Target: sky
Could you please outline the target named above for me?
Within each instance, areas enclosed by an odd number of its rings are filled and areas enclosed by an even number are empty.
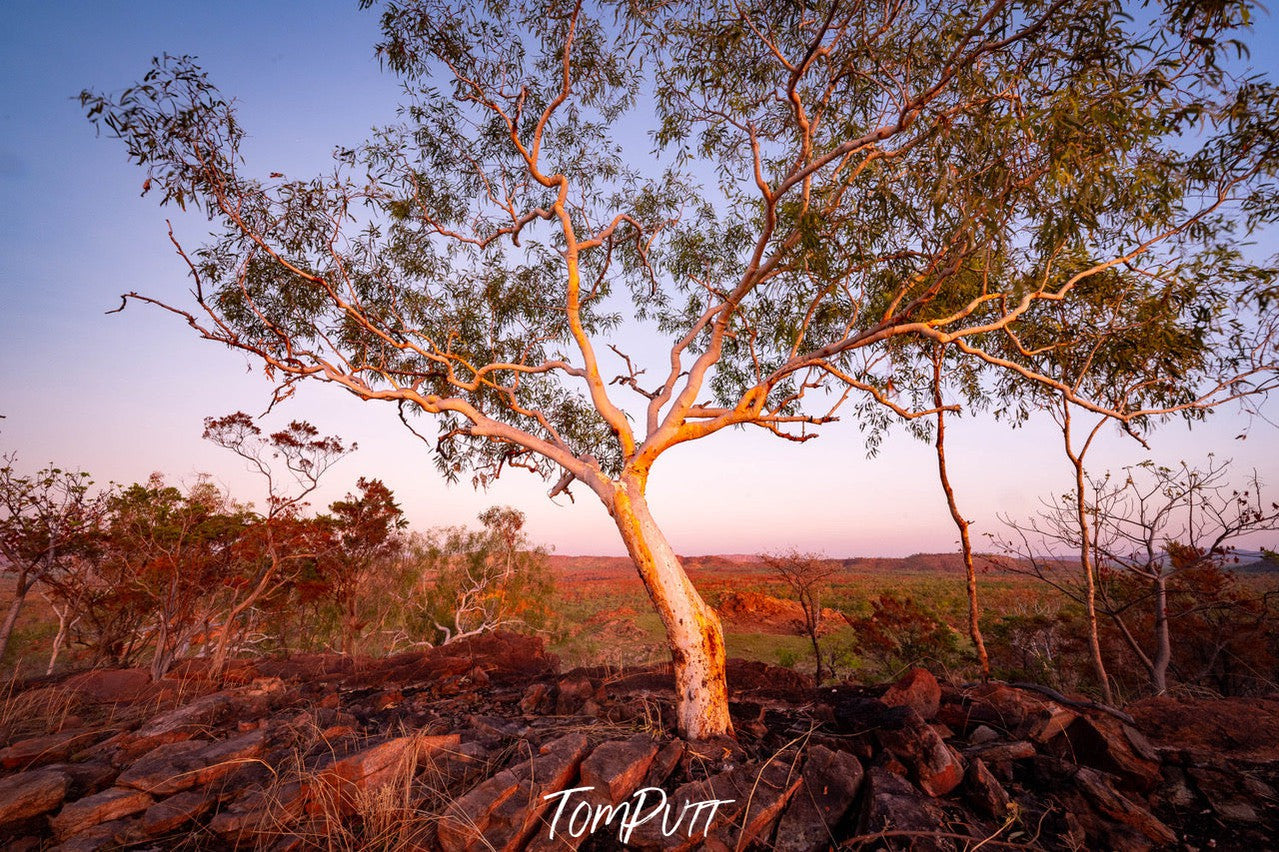
[[[179,319],[139,304],[117,314],[120,293],[133,290],[181,302],[189,283],[166,235],[165,210],[140,194],[143,173],[128,164],[118,141],[96,136],[74,98],[84,88],[115,91],[138,79],[158,53],[196,55],[222,91],[235,96],[253,160],[294,177],[324,170],[333,147],[361,142],[368,128],[393,119],[397,85],[376,63],[377,16],[350,0],[192,2],[143,0],[7,0],[0,8],[0,411],[0,451],[18,453],[18,466],[29,471],[47,463],[88,470],[98,482],[132,483],[160,470],[177,483],[207,472],[241,499],[262,502],[263,485],[229,453],[200,439],[203,418],[242,410],[259,415],[269,403],[271,384],[245,356],[197,338]],[[940,490],[931,446],[897,433],[869,460],[855,422],[840,422],[802,446],[755,431],[731,431],[672,449],[655,466],[649,488],[653,511],[678,553],[751,553],[792,547],[833,556],[893,556],[954,550],[957,537]],[[360,401],[332,386],[307,386],[262,422],[267,429],[298,418],[359,444],[359,450],[334,468],[311,502],[319,508],[353,490],[357,476],[379,477],[395,492],[415,529],[472,523],[486,506],[509,503],[527,514],[530,537],[562,554],[621,555],[624,551],[612,522],[593,495],[579,487],[576,502],[547,499],[548,484],[517,470],[484,492],[442,482],[426,447],[400,425],[392,407]],[[981,416],[950,420],[947,450],[956,494],[983,550],[984,534],[1004,531],[998,515],[1022,518],[1071,486],[1059,436],[1046,416],[1014,431]],[[1162,463],[1203,462],[1209,452],[1233,460],[1238,473],[1256,470],[1272,493],[1279,491],[1279,432],[1268,421],[1247,422],[1231,409],[1190,431],[1176,425],[1156,433],[1150,452],[1111,431],[1094,453],[1096,471],[1153,458]],[[1261,71],[1279,73],[1279,24],[1262,12],[1252,61]],[[177,232],[199,240],[199,222],[184,221]]]

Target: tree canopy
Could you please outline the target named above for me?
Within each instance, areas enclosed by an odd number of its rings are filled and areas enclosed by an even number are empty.
[[[1275,219],[1279,129],[1274,85],[1237,71],[1252,8],[1245,3],[1147,5],[1051,0],[945,4],[882,2],[452,2],[419,0],[381,4],[384,37],[376,51],[405,88],[399,116],[358,147],[337,149],[333,173],[315,178],[257,177],[239,153],[245,133],[228,101],[189,57],[160,57],[140,83],[117,94],[83,93],[88,116],[122,141],[163,203],[199,206],[214,223],[208,243],[182,252],[193,280],[194,306],[169,306],[204,336],[260,357],[285,396],[300,379],[321,379],[366,399],[392,400],[413,429],[415,413],[436,415],[435,460],[445,475],[486,483],[513,465],[588,486],[608,507],[670,633],[680,684],[702,683],[709,700],[682,693],[681,729],[696,736],[728,730],[717,621],[692,588],[643,501],[648,473],[662,451],[733,426],[753,425],[802,442],[843,408],[871,430],[936,410],[898,391],[930,367],[917,343],[943,344],[966,362],[1053,388],[1081,407],[1129,417],[1034,359],[1073,342],[1042,320],[1058,305],[1077,306],[1082,323],[1096,314],[1088,288],[1115,276],[1146,283],[1117,297],[1127,307],[1175,288],[1180,316],[1204,319],[1201,350],[1231,333],[1230,315],[1254,330],[1275,284],[1273,265],[1240,247]],[[660,353],[627,347],[635,325],[663,344]],[[1240,357],[1274,349],[1264,331]]]

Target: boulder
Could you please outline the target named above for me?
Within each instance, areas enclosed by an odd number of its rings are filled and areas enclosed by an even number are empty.
[[[139,826],[142,833],[147,836],[155,836],[168,833],[203,816],[217,804],[218,797],[204,790],[197,789],[181,792],[152,804],[142,816]]]
[[[978,758],[986,763],[1007,762],[1032,758],[1036,755],[1036,750],[1033,744],[1028,741],[1021,740],[1010,742],[990,742],[964,749],[963,754],[967,759]]]
[[[684,755],[688,745],[683,740],[673,739],[661,748],[653,759],[640,787],[660,787],[665,782]]]
[[[1000,734],[988,726],[984,725],[979,725],[968,735],[968,742],[973,746],[981,745],[993,742],[1001,739]]]
[[[198,773],[208,766],[203,754],[210,745],[209,741],[188,739],[159,745],[128,766],[119,776],[116,782],[118,786],[127,787],[160,796],[172,794],[195,786],[198,782]]]
[[[1138,832],[1156,846],[1167,846],[1177,843],[1177,835],[1143,806],[1116,791],[1103,774],[1082,766],[1076,774],[1074,780],[1077,787],[1100,814]]]
[[[885,834],[882,840],[886,849],[908,849],[914,852],[937,852],[956,848],[955,844],[947,839],[929,836],[947,824],[944,811],[929,797],[925,795],[905,779],[880,767],[873,767],[866,773],[866,786],[865,803],[858,830],[859,835]]]
[[[566,811],[553,837],[550,830],[536,832],[526,848],[526,852],[549,852],[553,850],[576,850],[592,836],[585,828],[576,834],[568,829],[579,807],[585,805],[585,813],[593,815],[599,813],[598,809],[612,807],[630,797],[639,787],[659,750],[658,746],[650,737],[639,735],[625,741],[607,741],[596,747],[581,764],[579,786],[586,789],[573,799],[571,811],[565,801]]]
[[[631,795],[645,777],[660,747],[650,737],[640,735],[624,741],[611,741],[603,743],[593,750],[581,765],[581,786],[590,786],[603,795],[606,801],[617,802]]]
[[[597,688],[589,677],[581,673],[574,673],[558,680],[557,693],[555,708],[555,715],[574,715],[583,711],[588,702],[596,700]]]
[[[256,788],[235,799],[228,807],[215,815],[208,823],[209,831],[234,845],[252,846],[255,839],[261,839],[260,835],[275,834],[297,823],[305,812],[306,798],[299,782],[288,782],[266,788]]]
[[[1069,747],[1069,758],[1078,764],[1117,774],[1137,790],[1150,791],[1162,778],[1159,759],[1146,739],[1133,728],[1109,716],[1079,716],[1067,726],[1064,733]]]
[[[52,811],[62,805],[71,780],[68,774],[59,770],[46,768],[12,775],[0,780],[0,828],[33,817]]]
[[[1005,789],[988,769],[981,758],[972,758],[964,776],[963,794],[966,801],[984,815],[1001,821],[1008,816],[1008,810],[1011,800]]]
[[[136,823],[134,819],[127,817],[95,825],[67,839],[56,847],[57,852],[97,852],[101,850],[118,848],[121,843],[126,843],[133,839]]]
[[[166,743],[189,739],[216,726],[233,715],[242,719],[264,715],[286,693],[286,687],[278,677],[256,679],[250,685],[205,695],[188,704],[176,708],[153,719],[135,734],[133,748],[147,748]]]
[[[959,732],[983,725],[1006,732],[1015,737],[1023,737],[1035,720],[1047,713],[1052,703],[1030,692],[1000,683],[985,683],[965,690],[957,703],[949,701],[943,705],[937,718]]]
[[[794,753],[780,755],[763,765],[738,766],[701,781],[690,782],[680,786],[668,798],[665,811],[638,826],[629,839],[629,845],[637,849],[670,852],[717,848],[746,849],[756,840],[763,840],[803,781]],[[643,807],[645,814],[657,804],[651,797]]]
[[[549,715],[553,712],[555,705],[550,686],[543,682],[536,682],[529,685],[525,690],[520,703],[521,711],[527,715]]]
[[[834,829],[843,819],[854,802],[863,779],[863,769],[856,757],[846,752],[833,751],[821,745],[813,745],[808,748],[802,774],[802,785],[791,798],[782,816],[773,848],[779,852],[816,852],[830,847],[835,841]]]
[[[438,843],[443,852],[469,852],[482,849],[510,852],[521,848],[539,826],[542,815],[552,803],[545,796],[562,791],[576,775],[588,749],[586,737],[581,734],[570,734],[542,746],[537,755],[514,767],[499,772],[450,804],[438,823]]]
[[[1249,787],[1261,783],[1251,778],[1252,785],[1248,785],[1245,780],[1246,776],[1207,768],[1189,768],[1188,773],[1214,813],[1224,821],[1253,824],[1261,822],[1261,810],[1266,800],[1277,801],[1274,790],[1267,787],[1259,789]]]
[[[941,689],[935,677],[924,668],[912,668],[899,680],[888,688],[880,697],[881,701],[890,706],[907,706],[912,708],[924,719],[930,721],[937,717],[941,700]]]
[[[97,761],[86,760],[81,762],[53,764],[46,768],[59,770],[71,778],[67,794],[68,798],[79,798],[97,793],[113,784],[119,774],[118,770],[110,765]]]
[[[196,772],[196,783],[202,785],[210,784],[224,777],[247,764],[254,763],[265,751],[266,730],[259,728],[255,728],[235,736],[209,744],[199,753],[198,758],[206,764]]]
[[[1080,714],[1059,705],[1050,704],[1032,724],[1028,733],[1028,738],[1038,743],[1046,743],[1065,731]]]
[[[394,738],[340,757],[327,754],[314,768],[314,774],[302,785],[309,800],[308,810],[314,813],[323,812],[339,815],[353,813],[359,794],[393,782],[406,780],[414,772],[423,754],[456,747],[461,740],[458,734],[433,736],[409,736]]]
[[[876,733],[883,748],[905,766],[911,778],[925,792],[934,797],[945,795],[955,789],[963,779],[964,767],[958,756],[941,738],[938,734],[912,707],[897,707],[884,716]]]

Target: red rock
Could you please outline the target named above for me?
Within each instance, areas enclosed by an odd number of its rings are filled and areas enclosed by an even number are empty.
[[[627,740],[603,742],[581,763],[579,786],[592,788],[573,798],[573,809],[584,801],[592,814],[598,806],[611,806],[628,798],[638,789],[659,749],[657,744],[648,736],[640,735]],[[553,850],[576,850],[592,836],[587,830],[575,837],[567,830],[563,821],[553,839],[548,831],[537,831],[524,852],[549,852]],[[564,815],[565,819],[573,817],[571,811]]]
[[[254,761],[264,753],[266,730],[258,728],[209,745],[197,755],[206,765],[196,773],[196,784],[205,785],[224,777],[235,770]]]
[[[133,763],[121,773],[116,782],[118,786],[127,787],[156,795],[167,795],[191,788],[198,783],[198,773],[208,765],[202,754],[211,744],[204,740],[185,740],[158,746]]]
[[[968,737],[968,742],[974,746],[980,745],[992,742],[1000,739],[1000,735],[990,727],[985,725],[978,725]]]
[[[1033,723],[1028,735],[1031,740],[1040,743],[1046,743],[1065,731],[1066,729],[1079,715],[1073,711],[1059,705],[1053,704]]]
[[[588,748],[585,735],[571,734],[543,746],[537,755],[514,767],[501,771],[450,804],[438,824],[438,843],[443,852],[459,852],[484,849],[511,852],[520,848],[537,828],[542,815],[552,803],[543,797],[561,791],[575,776]]]
[[[1148,791],[1158,783],[1162,776],[1159,760],[1145,739],[1135,729],[1109,716],[1080,716],[1065,729],[1065,737],[1069,742],[1069,757],[1079,764],[1118,774],[1139,790]]]
[[[1056,705],[1029,692],[999,683],[986,683],[965,690],[960,703],[948,702],[942,706],[938,719],[956,730],[967,730],[981,724],[1007,732],[1016,737],[1023,737],[1032,723],[1047,712],[1049,708]]]
[[[590,678],[583,674],[570,674],[559,680],[555,711],[555,715],[573,715],[582,711],[587,702],[596,698],[596,688]]]
[[[80,797],[94,794],[112,785],[119,774],[118,770],[111,766],[97,761],[82,761],[74,763],[62,763],[49,766],[48,769],[55,769],[68,775],[71,779],[70,790]]]
[[[1011,801],[1005,789],[988,769],[981,758],[974,758],[970,762],[965,774],[963,791],[966,800],[979,811],[985,815],[1001,821],[1008,816],[1008,808]]]
[[[639,825],[630,838],[630,845],[638,849],[681,852],[708,847],[716,841],[731,849],[747,849],[754,840],[764,837],[802,783],[802,776],[795,764],[795,754],[780,756],[762,766],[740,766],[703,780],[682,785],[668,798],[669,821],[665,826],[661,815]],[[651,800],[644,805],[646,811],[656,803]],[[713,799],[720,803],[712,808],[709,804]]]
[[[351,736],[357,733],[357,727],[349,724],[338,724],[326,728],[320,732],[320,739],[334,746],[339,741]]]
[[[938,715],[941,699],[941,689],[935,677],[926,669],[912,668],[898,681],[889,687],[879,699],[888,706],[911,706],[924,720],[931,721]]]
[[[920,832],[915,836],[890,839],[884,838],[884,849],[908,849],[914,852],[936,852],[953,848],[951,843],[928,835],[947,823],[945,813],[929,798],[904,779],[879,767],[872,767],[866,774],[866,804],[858,830],[860,835],[870,835],[885,831]]]
[[[862,782],[863,769],[856,757],[846,752],[832,751],[819,744],[808,748],[802,774],[802,785],[790,799],[779,824],[773,849],[777,852],[817,852],[830,846],[834,837],[833,831],[851,808]]]
[[[190,703],[174,709],[153,719],[134,735],[139,748],[183,740],[204,732],[234,715],[240,718],[260,716],[268,711],[287,692],[280,678],[259,678],[248,686],[218,692],[203,696]]]
[[[662,786],[685,753],[687,746],[683,740],[674,739],[661,748],[654,758],[646,775],[640,787],[657,787]]]
[[[119,787],[114,787],[91,796],[66,804],[58,815],[50,821],[57,839],[64,840],[99,824],[109,822],[144,811],[152,804],[153,800],[149,794],[137,790]]]
[[[86,697],[102,703],[132,703],[146,696],[151,690],[152,681],[149,672],[142,668],[111,670],[92,670],[74,675],[66,679],[62,684],[63,688],[72,689]]]
[[[1033,758],[1036,753],[1034,745],[1027,741],[1016,741],[1014,742],[992,742],[968,748],[963,751],[964,756],[968,758],[977,758],[987,763],[1003,762]]]
[[[1237,823],[1258,823],[1262,821],[1261,812],[1266,801],[1276,801],[1275,791],[1257,780],[1231,773],[1205,768],[1191,767],[1187,771],[1212,809],[1222,820]]]
[[[345,814],[354,811],[357,796],[361,793],[398,780],[406,780],[418,766],[425,754],[455,747],[461,742],[458,734],[434,736],[410,736],[395,738],[347,755],[323,762],[317,766],[314,776],[303,784],[309,803],[308,808],[312,813],[323,812]]]
[[[12,775],[0,780],[0,827],[52,811],[62,804],[71,780],[65,772],[47,768]]]
[[[135,820],[126,817],[93,826],[67,839],[55,848],[60,852],[100,852],[100,850],[117,848],[122,842],[127,842],[134,837]]]
[[[384,691],[375,697],[373,703],[374,709],[378,711],[384,710],[391,707],[397,706],[403,702],[404,698],[403,693],[398,689],[394,689]]]
[[[1114,790],[1100,773],[1082,766],[1074,777],[1075,783],[1098,811],[1108,817],[1139,832],[1156,845],[1171,845],[1177,843],[1177,835],[1145,808]]]
[[[641,735],[627,740],[606,742],[597,747],[583,762],[581,768],[581,786],[592,786],[605,795],[607,801],[616,802],[630,796],[644,778],[659,749],[657,744],[649,737]]]
[[[76,751],[87,747],[97,741],[105,738],[104,732],[96,731],[67,731],[20,741],[0,750],[0,765],[7,769],[27,769],[66,760]]]
[[[287,829],[299,821],[305,812],[307,798],[300,783],[290,782],[263,789],[255,789],[236,799],[224,810],[215,815],[208,823],[208,830],[231,843],[248,845],[261,834],[269,833],[273,835]]]
[[[964,767],[956,754],[914,709],[900,706],[884,716],[881,727],[877,731],[877,737],[885,750],[904,764],[913,780],[929,795],[942,796],[953,790],[963,779]]]
[[[551,695],[551,689],[546,683],[540,682],[531,683],[526,689],[520,703],[521,711],[527,715],[550,715],[554,708],[554,702]]]
[[[152,804],[143,815],[140,822],[140,829],[144,835],[153,836],[167,833],[202,816],[214,807],[218,801],[218,797],[204,790],[191,790],[181,792]]]

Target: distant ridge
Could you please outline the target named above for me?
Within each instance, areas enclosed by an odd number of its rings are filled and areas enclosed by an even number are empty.
[[[856,557],[832,558],[826,561],[837,563],[850,574],[963,574],[962,557],[956,553],[921,553],[903,557]],[[610,578],[623,574],[634,575],[634,569],[629,557],[609,556],[570,556],[554,554],[549,557],[552,569],[573,579]],[[769,570],[759,555],[751,554],[679,556],[683,566],[692,574],[768,574]],[[977,554],[978,571],[985,572],[1010,570],[1014,562],[1010,557],[992,554]]]

